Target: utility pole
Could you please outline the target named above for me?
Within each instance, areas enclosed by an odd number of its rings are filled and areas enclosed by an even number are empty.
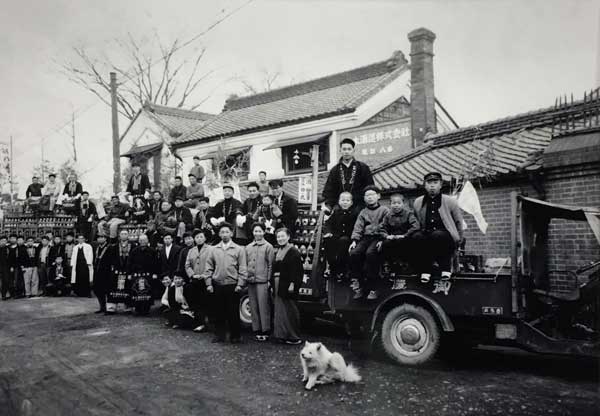
[[[115,72],[110,72],[111,101],[112,125],[112,135],[113,157],[113,191],[116,195],[120,190],[120,160],[118,120],[117,97],[117,81]]]
[[[76,142],[75,137],[75,112],[72,112],[72,141],[73,153],[74,161],[77,162]]]
[[[14,184],[14,179],[13,181],[14,176],[13,169],[13,137],[11,134],[10,139],[10,199],[11,205],[13,204]]]
[[[41,182],[44,183],[45,179],[45,169],[44,150],[44,138],[41,138]]]
[[[318,182],[319,160],[319,144],[313,144],[312,149],[311,159],[312,171],[311,196],[311,210],[316,211],[318,206],[317,202],[318,196]]]

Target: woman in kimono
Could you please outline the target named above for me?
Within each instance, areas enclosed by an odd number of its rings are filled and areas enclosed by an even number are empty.
[[[78,244],[74,247],[71,259],[71,265],[72,269],[71,276],[71,282],[75,294],[80,297],[91,297],[91,284],[93,281],[93,250],[91,246],[85,242],[85,236],[82,234],[78,234],[77,238]]]
[[[110,289],[107,298],[107,304],[106,309],[107,313],[112,313],[116,312],[118,303],[123,303],[125,312],[131,312],[131,285],[130,262],[129,260],[130,254],[134,247],[133,243],[129,241],[129,235],[127,230],[121,230],[118,238],[118,242],[111,247],[112,277],[110,283]]]
[[[290,231],[286,228],[281,228],[276,231],[276,235],[278,247],[275,256],[275,261],[273,265],[272,282],[271,282],[274,293],[274,323],[273,336],[280,341],[289,345],[298,345],[302,342],[299,336],[300,319],[299,312],[295,302],[302,282],[304,271],[300,252],[290,242]]]

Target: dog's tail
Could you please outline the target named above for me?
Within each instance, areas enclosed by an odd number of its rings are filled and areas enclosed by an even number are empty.
[[[344,380],[342,381],[354,383],[360,382],[362,378],[361,377],[358,372],[358,371],[352,364],[348,364],[345,369],[344,374]]]

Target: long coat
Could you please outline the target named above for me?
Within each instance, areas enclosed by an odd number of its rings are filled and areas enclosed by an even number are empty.
[[[290,247],[283,259],[279,262],[275,261],[276,265],[273,270],[280,272],[279,279],[278,296],[289,299],[296,299],[298,296],[299,290],[303,280],[304,272],[303,264],[299,250],[294,247]],[[289,293],[289,288],[292,283],[294,284],[293,293]],[[271,287],[275,287],[274,281]]]
[[[177,271],[180,251],[181,251],[181,247],[177,245],[173,244],[170,251],[168,258],[166,252],[166,248],[163,246],[160,250],[159,256],[160,268],[160,272],[161,276],[167,275],[172,278]]]
[[[278,204],[282,212],[282,216],[278,218],[278,223],[280,223],[280,226],[276,227],[285,226],[293,235],[295,230],[296,224],[295,224],[298,217],[298,213],[297,202],[294,198],[290,196],[285,193],[283,193],[281,197],[281,202],[282,203]],[[274,204],[277,204],[278,198],[275,198]]]
[[[77,257],[82,250],[89,269],[89,281],[93,283],[93,279],[94,271],[93,262],[94,256],[92,246],[84,242],[81,251],[79,245],[76,245],[73,250],[73,254],[71,258],[71,265],[72,269],[71,278],[71,283],[75,285],[76,279],[76,273]]]
[[[94,262],[94,290],[108,290],[112,263],[110,245],[106,244],[102,247],[99,245],[95,247]]]
[[[339,196],[343,191],[351,192],[353,196],[354,205],[364,205],[363,190],[366,186],[374,184],[373,176],[368,165],[355,159],[352,162],[348,174],[344,175],[345,183],[342,183],[342,162],[340,158],[340,162],[333,167],[330,171],[326,182],[324,186],[322,194],[326,204],[331,207],[337,204]],[[355,166],[356,172],[354,179],[351,178],[351,173]]]

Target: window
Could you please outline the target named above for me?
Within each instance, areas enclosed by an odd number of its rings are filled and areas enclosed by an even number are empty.
[[[319,171],[323,171],[327,169],[327,165],[329,162],[329,139],[324,139],[314,142],[297,144],[285,147],[282,147],[282,161],[284,170],[286,175],[298,174],[312,172],[311,161],[312,144],[319,144]]]

